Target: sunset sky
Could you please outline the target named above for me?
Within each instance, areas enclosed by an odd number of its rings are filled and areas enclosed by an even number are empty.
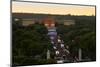
[[[56,14],[65,15],[69,14],[74,15],[86,15],[90,16],[91,15],[95,15],[95,6],[86,6],[72,5],[67,5],[57,4],[53,4],[39,3],[25,2],[12,2],[12,12],[15,13],[36,13],[51,14]]]

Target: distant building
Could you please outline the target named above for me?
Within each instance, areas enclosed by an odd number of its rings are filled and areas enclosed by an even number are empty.
[[[64,25],[74,25],[75,23],[75,21],[73,20],[64,20]]]
[[[74,21],[71,17],[67,17],[65,18],[59,19],[55,17],[54,16],[56,15],[49,16],[45,16],[41,15],[37,16],[33,14],[21,13],[13,13],[13,17],[15,18],[15,21],[17,21],[21,19],[22,23],[20,23],[24,26],[27,26],[33,24],[37,22],[40,24],[43,23],[48,29],[52,27],[52,28],[55,27],[56,23],[59,24],[70,25],[74,25],[75,23],[75,19]],[[20,19],[17,19],[18,18]]]
[[[35,20],[33,19],[22,19],[22,24],[23,26],[27,26],[35,23]]]
[[[55,20],[54,19],[50,17],[47,17],[43,19],[43,24],[48,28],[56,27],[55,26]]]
[[[67,19],[67,17],[65,21],[65,19],[61,20],[57,19],[56,22],[56,23],[60,24],[69,25],[74,25],[75,24],[75,20],[71,19]]]

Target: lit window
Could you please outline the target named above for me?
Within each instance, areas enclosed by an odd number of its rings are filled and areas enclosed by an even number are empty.
[[[48,24],[45,24],[45,26],[48,26]]]

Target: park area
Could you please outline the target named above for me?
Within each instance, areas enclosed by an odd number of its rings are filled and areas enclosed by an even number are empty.
[[[55,22],[55,20],[47,16],[43,19],[43,23],[39,23],[38,20],[36,23],[25,26],[23,26],[23,22],[22,19],[17,19],[17,21],[14,17],[12,20],[12,62],[13,66],[17,66],[32,65],[50,64],[63,63],[68,63],[83,62],[96,61],[96,25],[95,16],[80,16],[82,17],[76,16],[69,16],[74,18],[75,22],[74,24],[68,25],[61,24],[57,22]],[[38,13],[37,15],[39,16]],[[62,18],[64,18],[63,16]]]

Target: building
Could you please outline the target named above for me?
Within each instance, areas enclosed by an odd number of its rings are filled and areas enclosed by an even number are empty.
[[[35,23],[35,20],[33,19],[22,19],[22,24],[23,26],[27,26]]]
[[[66,25],[74,25],[75,24],[75,20],[71,19],[66,19],[68,18],[64,19],[61,20],[57,19],[56,18],[56,23]]]
[[[74,25],[75,23],[75,21],[73,20],[64,20],[64,25]]]
[[[70,25],[74,25],[75,24],[75,20],[74,20],[70,17],[65,17],[67,18],[63,17],[60,19],[56,18],[60,16],[50,15],[50,16],[43,14],[40,15],[36,14],[22,13],[13,13],[12,16],[13,14],[13,18],[15,18],[15,20],[21,19],[22,23],[20,23],[24,26],[27,26],[33,24],[37,22],[40,24],[43,23],[46,27],[51,28],[51,27],[55,27],[56,23],[59,24]]]
[[[51,28],[55,27],[55,22],[54,18],[50,17],[47,17],[43,19],[43,23],[48,29]]]

